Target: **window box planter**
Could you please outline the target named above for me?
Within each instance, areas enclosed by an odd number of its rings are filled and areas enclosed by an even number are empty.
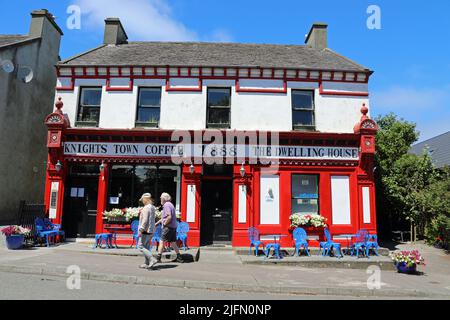
[[[18,234],[16,235],[10,235],[5,237],[6,245],[8,249],[13,250],[19,249],[22,248],[24,240],[24,235],[22,234]]]

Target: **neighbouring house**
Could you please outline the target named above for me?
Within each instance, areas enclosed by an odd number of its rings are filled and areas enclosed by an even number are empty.
[[[190,227],[188,245],[215,244],[248,245],[247,229],[253,225],[266,237],[270,234],[281,234],[281,245],[291,245],[290,216],[312,214],[326,217],[333,238],[346,243],[343,234],[355,233],[360,227],[376,233],[375,197],[373,171],[376,125],[368,116],[369,99],[368,86],[371,70],[327,48],[327,24],[319,23],[313,25],[304,45],[286,45],[184,42],[130,42],[119,18],[109,18],[105,21],[104,44],[57,64],[56,110],[47,116],[49,165],[47,172],[45,201],[51,218],[62,224],[69,237],[89,237],[108,230],[103,211],[137,206],[141,193],[150,192],[158,205],[161,192],[172,194],[175,207]],[[317,244],[320,234],[311,229],[312,245]]]
[[[60,40],[63,33],[56,23],[53,16],[46,10],[38,10],[31,13],[31,24],[29,34],[25,35],[0,35],[0,133],[0,175],[1,179],[0,190],[0,223],[9,223],[16,217],[21,199],[37,203],[43,202],[47,154],[45,149],[47,132],[46,127],[43,123],[43,118],[52,111],[56,78],[55,65],[59,59]]]
[[[417,155],[421,155],[425,152],[427,152],[431,158],[433,163],[436,167],[436,168],[440,169],[446,166],[450,166],[450,131],[439,135],[429,139],[416,144],[412,146],[410,152]]]

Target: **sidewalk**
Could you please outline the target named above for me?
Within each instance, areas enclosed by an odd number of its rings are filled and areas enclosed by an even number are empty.
[[[399,274],[394,271],[380,271],[381,289],[369,290],[367,286],[368,275],[365,269],[311,268],[287,265],[257,265],[243,264],[240,256],[236,255],[233,250],[201,250],[199,261],[181,264],[164,261],[153,270],[143,270],[136,267],[144,261],[135,249],[120,249],[124,255],[115,255],[99,253],[99,249],[93,250],[90,244],[70,243],[50,248],[35,248],[27,250],[14,251],[0,248],[0,271],[7,272],[53,275],[67,277],[66,268],[71,265],[78,265],[82,271],[82,278],[94,280],[163,286],[243,291],[299,294],[374,297],[412,297],[450,299],[450,257],[441,251],[424,245],[416,246],[424,255],[428,262],[427,266],[418,269],[425,273],[420,276]],[[192,250],[187,253],[193,255],[197,250]]]

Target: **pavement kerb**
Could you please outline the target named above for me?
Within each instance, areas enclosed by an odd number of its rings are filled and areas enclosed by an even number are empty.
[[[230,283],[172,279],[160,279],[141,276],[131,276],[114,274],[91,272],[82,272],[81,278],[86,279],[105,282],[125,283],[132,284],[199,289],[252,292],[303,295],[321,295],[363,297],[424,297],[431,298],[436,297],[441,298],[450,299],[450,295],[426,294],[428,293],[419,290],[405,289],[400,290],[394,289],[387,289],[373,290],[357,288],[312,287],[265,286]],[[5,265],[0,265],[0,271],[4,272],[63,277],[70,276],[61,268],[46,268],[25,266]]]

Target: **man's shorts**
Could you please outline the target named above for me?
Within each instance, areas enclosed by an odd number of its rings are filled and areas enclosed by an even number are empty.
[[[162,231],[161,240],[165,242],[176,242],[176,228],[172,228],[164,226]]]

